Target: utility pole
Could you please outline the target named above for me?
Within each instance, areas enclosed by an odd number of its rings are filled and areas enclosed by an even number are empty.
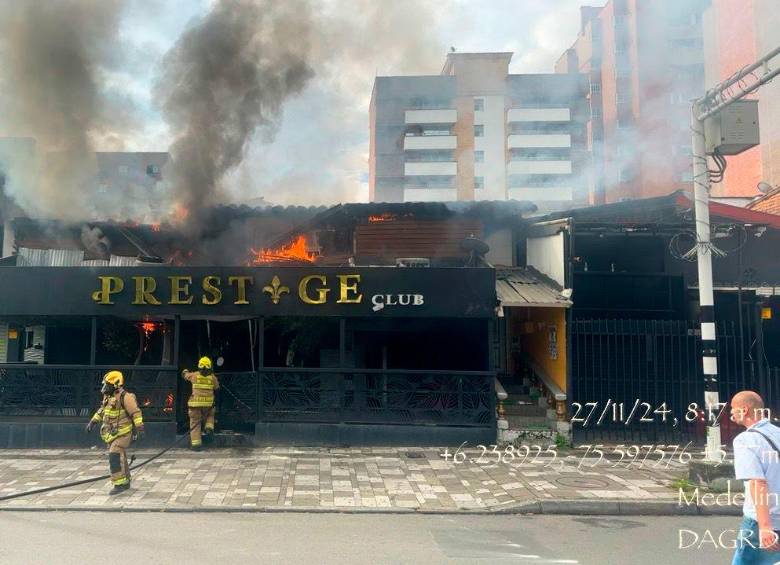
[[[704,396],[706,415],[708,419],[705,461],[720,462],[722,458],[719,422],[712,417],[720,413],[718,386],[717,348],[713,286],[711,233],[709,207],[710,182],[707,161],[707,145],[704,122],[728,106],[748,96],[780,73],[780,67],[770,71],[769,62],[780,54],[780,46],[754,63],[706,92],[703,97],[693,102],[691,117],[694,193],[694,208],[697,244],[696,244],[702,350],[702,364],[705,382]],[[755,71],[761,69],[760,74]]]

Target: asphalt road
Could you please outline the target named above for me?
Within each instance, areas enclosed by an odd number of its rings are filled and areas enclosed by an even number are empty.
[[[548,563],[605,565],[616,564],[714,564],[731,563],[731,549],[714,549],[711,543],[701,544],[707,529],[715,536],[736,527],[739,519],[724,517],[627,517],[399,515],[287,514],[162,513],[0,512],[0,564],[26,564],[123,565],[132,563],[217,565],[261,563],[328,564],[437,564]],[[679,529],[697,531],[699,548],[679,549]],[[683,534],[683,546],[692,543],[694,534]],[[730,541],[727,533],[722,542]]]

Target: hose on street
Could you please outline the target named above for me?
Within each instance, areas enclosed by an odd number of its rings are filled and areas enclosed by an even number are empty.
[[[106,474],[99,476],[60,484],[52,486],[13,494],[0,497],[0,502],[14,499],[58,490],[92,483],[110,478],[110,474]],[[141,468],[157,459],[175,447],[185,439],[190,437],[188,432],[195,428],[193,426],[187,433],[165,448],[144,461],[134,466],[132,465],[136,458],[133,454],[128,463],[129,470],[133,471]]]

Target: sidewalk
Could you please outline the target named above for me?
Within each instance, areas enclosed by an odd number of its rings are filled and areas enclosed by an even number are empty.
[[[252,449],[217,449],[196,454],[184,449],[173,450],[133,473],[131,490],[116,497],[107,496],[110,485],[106,481],[0,502],[1,510],[230,511],[443,512],[497,512],[591,514],[672,514],[704,512],[696,507],[678,507],[678,492],[670,483],[687,474],[687,468],[679,463],[629,467],[594,458],[583,458],[583,452],[573,450],[547,457],[540,456],[496,462],[496,456],[476,450],[461,451],[457,462],[442,457],[443,448],[309,448],[269,447]],[[0,450],[0,496],[106,474],[107,460],[103,450]],[[155,453],[151,450],[135,451],[137,464]]]

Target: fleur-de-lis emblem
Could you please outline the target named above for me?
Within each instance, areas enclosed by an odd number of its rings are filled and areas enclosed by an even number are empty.
[[[274,276],[271,282],[271,285],[267,285],[263,287],[263,292],[269,294],[272,300],[273,304],[278,304],[282,295],[290,292],[289,287],[281,285],[281,282],[278,276]]]

